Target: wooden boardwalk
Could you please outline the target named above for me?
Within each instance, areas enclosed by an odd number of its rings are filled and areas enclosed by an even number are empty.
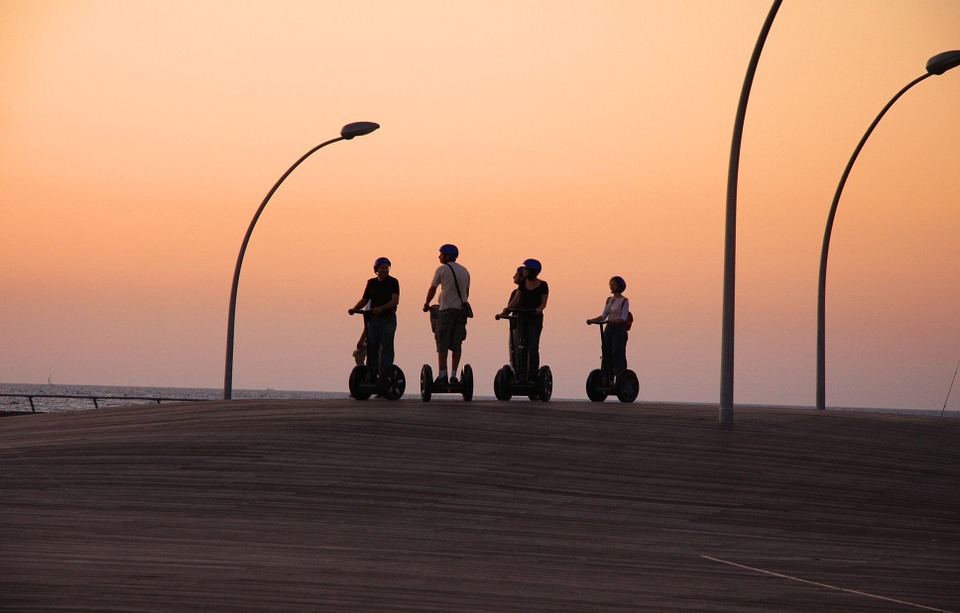
[[[960,611],[960,420],[859,413],[737,408],[734,428],[719,428],[715,408],[620,403],[451,401],[228,401],[28,415],[0,418],[0,611],[270,612],[275,611],[720,611],[739,612]]]

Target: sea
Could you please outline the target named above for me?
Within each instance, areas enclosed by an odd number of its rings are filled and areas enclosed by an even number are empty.
[[[223,398],[223,388],[142,387],[122,386],[0,383],[0,412],[58,412],[140,404],[156,404],[160,401],[195,400],[217,400]],[[235,399],[327,399],[346,398],[350,395],[346,392],[295,391],[267,389],[262,390],[234,389],[231,396]]]
[[[149,387],[86,385],[0,383],[0,414],[24,412],[60,412],[91,409],[114,406],[125,406],[183,400],[220,400],[223,396],[223,388]],[[347,392],[300,391],[267,389],[234,389],[231,396],[235,399],[345,399],[350,397]],[[960,418],[960,410],[940,410],[850,407],[829,407],[830,411],[852,411],[954,418]],[[810,410],[810,406],[764,405],[743,404],[736,407],[756,407]],[[699,405],[706,406],[717,406],[712,403],[657,401],[661,404],[684,406]],[[417,398],[419,392],[408,388],[404,398]],[[492,400],[493,397],[475,396],[476,400]],[[566,400],[584,401],[585,397]]]

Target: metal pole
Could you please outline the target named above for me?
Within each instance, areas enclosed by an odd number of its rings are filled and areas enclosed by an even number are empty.
[[[296,161],[279,179],[269,191],[254,215],[243,239],[236,263],[231,290],[228,318],[224,387],[224,399],[232,399],[232,383],[235,321],[236,303],[240,273],[244,255],[250,238],[257,222],[262,212],[274,193],[289,174],[308,157],[321,148],[325,146],[343,139],[343,137],[338,137],[320,144],[309,151]]]
[[[298,159],[279,179],[267,194],[255,214],[246,232],[238,255],[232,283],[228,319],[223,399],[232,399],[232,383],[235,321],[236,302],[240,273],[244,255],[253,230],[263,210],[274,193],[285,179],[308,157],[323,147],[341,140],[349,140],[357,136],[368,134],[379,128],[379,124],[371,122],[357,122],[345,125],[341,131],[341,136],[326,141],[310,150]]]
[[[816,405],[818,410],[825,410],[825,303],[827,260],[832,229],[840,197],[850,171],[867,139],[881,119],[897,100],[908,90],[921,81],[932,75],[940,75],[960,65],[960,50],[951,50],[933,56],[926,63],[926,73],[907,84],[886,104],[868,128],[855,149],[842,175],[833,199],[826,224],[821,254],[818,284],[818,296],[817,367]]]
[[[831,234],[840,198],[848,176],[857,158],[865,143],[881,119],[897,100],[909,89],[933,74],[926,73],[906,85],[886,104],[870,125],[853,152],[843,172],[838,185],[829,211],[825,229],[821,253],[818,282],[817,329],[817,375],[816,406],[817,410],[825,410],[825,302],[827,262]]]
[[[733,426],[735,295],[736,225],[737,188],[739,165],[743,128],[750,91],[762,49],[782,0],[774,0],[757,40],[744,80],[735,121],[728,172],[726,212],[722,327],[721,368],[721,385],[719,415],[720,426]]]

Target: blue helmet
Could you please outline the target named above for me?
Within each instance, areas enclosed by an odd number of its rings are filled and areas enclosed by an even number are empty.
[[[542,267],[541,263],[538,260],[530,258],[532,259],[526,259],[523,263],[523,267],[529,269],[533,270],[537,274],[541,273]]]
[[[618,284],[620,293],[626,289],[626,282],[621,276],[615,276],[610,279],[610,281],[614,281]]]
[[[458,249],[455,245],[451,244],[444,244],[439,248],[439,252],[448,256],[454,259],[458,258]]]
[[[380,266],[385,264],[389,266],[393,266],[391,262],[388,258],[384,257],[380,257],[375,260],[373,267],[375,271]]]

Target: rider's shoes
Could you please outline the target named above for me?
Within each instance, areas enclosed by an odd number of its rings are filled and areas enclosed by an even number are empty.
[[[438,376],[435,380],[434,384],[437,385],[447,385],[448,383],[447,376],[443,375],[442,376]]]
[[[452,376],[449,380],[450,385],[458,385],[459,383],[459,381],[457,377],[456,376]]]

